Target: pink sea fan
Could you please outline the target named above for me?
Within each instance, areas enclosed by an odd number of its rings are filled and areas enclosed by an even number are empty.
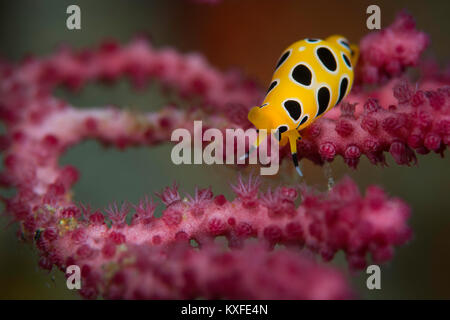
[[[339,250],[344,253],[351,269],[363,269],[369,260],[380,263],[391,259],[395,248],[407,242],[412,233],[407,224],[410,209],[403,201],[387,196],[380,187],[372,186],[362,195],[354,182],[347,177],[327,192],[321,193],[305,186],[281,186],[275,189],[261,190],[262,181],[258,178],[239,179],[232,187],[236,195],[235,200],[212,194],[212,189],[196,189],[195,194],[183,200],[175,183],[157,195],[165,206],[160,219],[154,216],[155,204],[148,196],[136,204],[111,205],[104,213],[84,205],[77,206],[70,198],[71,189],[80,176],[74,166],[60,166],[58,160],[67,149],[85,139],[93,139],[122,148],[133,145],[153,145],[168,141],[174,128],[193,130],[193,122],[201,111],[205,126],[220,128],[246,128],[250,125],[245,116],[249,108],[259,102],[263,93],[252,81],[235,72],[223,73],[212,67],[198,54],[182,55],[170,48],[155,49],[142,37],[125,46],[109,41],[94,49],[77,52],[65,47],[44,59],[30,58],[17,65],[0,63],[0,116],[7,129],[0,141],[4,155],[4,167],[0,177],[1,186],[16,188],[16,194],[4,200],[7,213],[20,227],[20,238],[35,244],[39,251],[39,265],[46,270],[56,267],[64,271],[66,266],[77,263],[82,269],[83,289],[79,292],[86,298],[177,298],[339,299],[352,297],[346,278],[337,270],[312,260],[312,252],[329,262]],[[415,151],[424,154],[432,151],[443,154],[449,142],[449,77],[428,74],[416,87],[406,79],[390,79],[405,68],[416,63],[428,40],[424,34],[416,30],[409,15],[401,14],[393,25],[384,31],[366,36],[361,43],[360,85],[336,108],[317,121],[302,133],[303,139],[298,143],[299,155],[320,164],[342,155],[349,167],[356,167],[362,154],[375,163],[385,163],[384,152],[389,151],[399,165],[415,163]],[[154,113],[137,114],[111,107],[87,109],[78,109],[50,94],[60,84],[77,91],[89,80],[113,81],[126,75],[138,89],[153,79],[157,80],[166,88],[172,88],[189,104],[197,98],[196,105],[182,110],[171,104]],[[225,237],[228,245],[224,248],[212,242],[219,236]],[[365,90],[363,83],[386,82],[372,90]],[[299,256],[298,251],[303,248],[311,253],[309,257]],[[259,241],[257,246],[247,244],[249,238]],[[194,240],[199,246],[194,249],[188,244]],[[281,250],[271,250],[277,245],[286,246]],[[132,213],[131,224],[125,218]],[[300,194],[301,204],[296,203]]]

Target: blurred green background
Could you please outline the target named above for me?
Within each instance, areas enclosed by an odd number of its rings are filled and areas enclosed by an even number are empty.
[[[367,5],[378,4],[381,8],[382,28],[390,24],[398,11],[405,7],[415,17],[419,28],[430,34],[432,42],[425,56],[433,57],[444,67],[450,55],[448,42],[450,1],[361,1],[317,0],[313,1],[287,0],[225,0],[218,5],[196,4],[186,0],[156,1],[112,1],[18,0],[0,2],[0,55],[15,62],[28,54],[43,55],[50,53],[58,44],[65,43],[77,48],[96,45],[105,38],[115,38],[124,43],[140,32],[150,33],[155,46],[172,46],[183,52],[197,51],[203,53],[212,64],[223,70],[238,67],[264,86],[270,81],[273,65],[283,48],[298,39],[306,37],[325,37],[334,33],[344,34],[355,43],[368,31],[365,26]],[[333,173],[337,179],[348,173],[356,180],[362,190],[372,183],[382,185],[390,195],[400,197],[410,204],[413,210],[410,223],[414,231],[414,238],[409,244],[398,249],[392,262],[382,266],[382,290],[368,291],[365,286],[366,274],[349,275],[360,297],[369,299],[450,298],[450,169],[448,156],[443,159],[436,155],[420,156],[418,167],[398,167],[388,155],[389,168],[371,166],[364,158],[357,171],[349,170],[340,159],[332,163]],[[62,159],[63,164],[71,163],[78,167],[83,175],[75,188],[75,199],[101,208],[112,201],[135,200],[161,189],[175,180],[179,182],[183,191],[192,192],[195,186],[212,186],[214,192],[231,197],[228,184],[236,178],[235,170],[221,166],[192,165],[188,166],[174,166],[170,160],[171,145],[167,144],[153,148],[131,148],[122,152],[115,149],[105,149],[93,141],[87,141],[70,150]],[[79,299],[78,295],[68,290],[60,272],[47,273],[37,268],[37,254],[30,246],[19,243],[15,235],[16,225],[8,226],[8,222],[3,216],[0,220],[0,299]],[[91,83],[78,95],[58,89],[57,94],[80,107],[99,106],[110,103],[137,110],[158,110],[168,99],[159,94],[158,86],[152,86],[143,92],[135,93],[126,81],[120,81],[111,87]],[[303,160],[306,183],[325,189],[326,182],[322,168]],[[81,8],[82,30],[66,30],[66,7],[71,4],[78,4]],[[295,173],[287,166],[276,178],[263,178],[267,184],[297,181]],[[347,273],[342,254],[333,261]]]

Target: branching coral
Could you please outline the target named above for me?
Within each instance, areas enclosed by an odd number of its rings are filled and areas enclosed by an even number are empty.
[[[261,99],[262,92],[254,83],[233,72],[224,74],[211,67],[198,55],[181,55],[172,49],[154,49],[142,38],[122,47],[113,42],[104,43],[99,49],[77,52],[65,48],[44,59],[29,58],[18,65],[0,64],[0,115],[7,129],[0,142],[4,153],[4,169],[0,177],[2,186],[17,188],[16,196],[4,199],[7,213],[20,224],[19,236],[24,240],[35,243],[40,253],[39,265],[48,271],[55,266],[64,271],[67,265],[75,264],[81,266],[83,281],[81,293],[86,299],[101,296],[108,298],[248,298],[331,299],[351,297],[351,292],[344,276],[339,272],[298,254],[298,248],[319,254],[328,262],[338,250],[345,252],[350,268],[361,269],[366,265],[368,252],[376,263],[392,258],[394,247],[405,243],[411,235],[407,223],[410,208],[400,200],[388,198],[380,187],[370,187],[362,197],[354,183],[348,177],[326,193],[318,193],[305,187],[300,188],[284,186],[262,193],[259,180],[254,178],[246,182],[241,179],[232,187],[237,197],[229,201],[222,195],[214,196],[211,189],[197,189],[194,195],[182,198],[176,184],[157,194],[166,207],[160,219],[154,216],[155,203],[148,196],[136,204],[112,204],[103,212],[84,205],[76,206],[71,197],[71,188],[80,175],[74,166],[61,167],[57,160],[67,149],[84,139],[92,138],[122,148],[132,145],[151,145],[168,141],[173,129],[183,127],[192,130],[199,111],[206,126],[221,128],[248,128],[247,111]],[[299,144],[300,155],[320,164],[341,154],[349,166],[355,167],[363,153],[374,163],[384,162],[383,151],[389,151],[400,165],[415,161],[414,149],[421,153],[432,151],[443,153],[449,142],[450,129],[449,108],[449,80],[446,76],[427,78],[413,90],[407,80],[387,82],[371,92],[362,87],[365,82],[377,82],[397,74],[407,66],[415,64],[427,41],[426,36],[415,30],[410,17],[402,14],[393,25],[380,33],[362,39],[360,84],[341,106],[318,121],[303,134],[304,138]],[[155,113],[139,114],[110,107],[80,110],[53,96],[52,89],[61,84],[77,91],[88,80],[112,81],[126,74],[139,89],[151,80],[158,80],[164,87],[175,90],[187,102],[196,101],[196,106],[182,110],[170,105]],[[214,243],[218,235],[228,239],[228,250]],[[269,251],[277,244],[285,245],[284,249]],[[259,244],[249,245],[246,240],[256,238]],[[125,221],[130,212],[134,213],[130,225]],[[300,193],[303,202],[298,206],[295,202]],[[199,248],[188,245],[194,239]]]
[[[363,58],[358,68],[359,80],[366,83],[378,83],[390,78],[401,75],[405,68],[416,65],[423,50],[427,47],[429,40],[426,34],[417,30],[414,19],[405,12],[401,12],[398,16],[394,23],[390,26],[378,32],[371,33],[361,40],[360,45],[361,54]]]

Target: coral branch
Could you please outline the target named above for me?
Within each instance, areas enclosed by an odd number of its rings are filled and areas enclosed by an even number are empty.
[[[20,102],[24,102],[24,91],[27,91],[27,98],[65,105],[65,102],[50,99],[50,92],[56,86],[63,84],[74,90],[78,90],[88,81],[92,80],[113,81],[124,75],[128,76],[136,88],[141,88],[152,80],[158,80],[165,89],[173,89],[185,99],[201,98],[201,106],[205,109],[213,108],[215,113],[220,113],[239,120],[239,115],[229,111],[236,105],[247,108],[257,103],[261,96],[261,92],[252,81],[243,78],[236,70],[223,74],[207,64],[201,55],[195,54],[181,55],[171,48],[156,50],[143,38],[139,38],[125,46],[120,47],[118,43],[111,41],[103,43],[98,49],[76,52],[68,48],[64,47],[57,52],[45,59],[28,58],[12,72],[9,66],[4,66],[6,79],[2,80],[2,91],[9,94],[2,100],[4,112],[9,116],[4,120],[11,120],[13,116],[18,116],[23,109]]]
[[[198,251],[184,247],[157,248],[148,246],[129,246],[124,254],[114,264],[117,270],[103,286],[107,298],[146,299],[215,298],[248,299],[345,299],[351,297],[351,293],[343,276],[334,270],[320,265],[304,257],[294,255],[285,250],[269,253],[260,246],[252,245],[238,251],[225,251],[215,246],[207,246]],[[97,289],[92,286],[84,289],[84,293],[94,298]],[[84,270],[89,270],[87,278],[95,283],[96,275],[89,266]]]
[[[427,46],[429,42],[428,36],[423,32],[417,30],[414,18],[405,12],[401,12],[392,25],[377,32],[370,33],[361,40],[360,45],[361,54],[358,69],[358,75],[357,80],[366,83],[378,83],[399,75],[408,67],[417,65],[421,54]]]
[[[317,121],[303,132],[304,140],[299,143],[299,155],[320,164],[324,161],[332,161],[337,155],[341,155],[350,167],[356,167],[360,158],[364,153],[373,164],[381,163],[385,164],[384,152],[390,152],[397,164],[404,164],[408,165],[416,162],[416,156],[414,150],[421,154],[426,154],[432,151],[442,154],[449,144],[450,138],[450,86],[446,85],[436,90],[413,90],[406,81],[397,81],[392,90],[392,84],[388,84],[384,91],[393,92],[393,96],[387,100],[396,98],[398,103],[387,108],[382,108],[376,98],[370,98],[355,108],[355,104],[346,102],[325,117]],[[386,100],[383,92],[380,88],[373,96],[378,96]],[[346,101],[351,101],[354,96],[350,96]],[[355,101],[361,101],[359,97],[355,97]]]
[[[305,246],[312,251],[320,253],[325,260],[331,260],[336,250],[345,250],[352,268],[364,268],[369,251],[376,262],[384,262],[392,257],[393,247],[408,240],[410,232],[406,225],[409,209],[402,201],[387,198],[381,189],[374,187],[369,188],[365,197],[361,197],[355,184],[348,179],[335,186],[329,194],[318,194],[302,188],[303,204],[297,208],[294,203],[298,195],[297,189],[284,187],[258,196],[257,181],[244,182],[240,179],[234,188],[238,197],[230,203],[221,194],[215,197],[209,189],[197,190],[195,196],[188,201],[180,201],[177,187],[167,188],[159,195],[167,205],[160,219],[153,216],[154,204],[147,198],[132,206],[136,210],[130,225],[124,223],[129,206],[111,206],[105,211],[112,222],[112,227],[107,227],[103,215],[98,211],[92,213],[89,207],[83,206],[83,219],[77,209],[68,199],[69,190],[57,183],[50,184],[44,192],[32,191],[19,180],[20,194],[7,202],[7,209],[21,225],[21,239],[35,241],[41,256],[39,264],[43,269],[51,269],[54,264],[63,271],[67,265],[75,264],[82,267],[83,283],[82,296],[93,298],[100,294],[107,298],[191,298],[196,297],[261,298],[349,298],[349,290],[341,274],[294,255],[293,248]],[[210,243],[219,235],[226,236],[233,251],[226,252]],[[245,246],[244,241],[252,236],[267,244],[266,248]],[[267,255],[266,250],[277,244],[285,244],[293,249]],[[71,168],[54,175],[56,181],[76,181],[68,178]],[[188,247],[190,240],[196,240],[202,249],[198,252]]]

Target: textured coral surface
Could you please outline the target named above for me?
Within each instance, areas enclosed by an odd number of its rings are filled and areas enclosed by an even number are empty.
[[[371,186],[361,195],[355,183],[348,177],[323,194],[306,187],[282,186],[274,190],[262,190],[259,178],[243,179],[239,176],[232,187],[236,197],[231,200],[201,188],[183,200],[176,185],[168,187],[157,195],[166,206],[161,217],[154,217],[155,202],[147,196],[138,203],[113,204],[103,211],[73,203],[71,189],[80,176],[73,166],[61,166],[58,161],[67,149],[85,139],[93,139],[122,148],[134,145],[149,146],[169,141],[173,129],[181,127],[193,130],[193,121],[200,116],[207,126],[221,129],[251,127],[246,117],[249,109],[261,99],[263,93],[253,82],[234,72],[221,73],[196,54],[181,55],[173,49],[155,49],[146,39],[140,38],[124,46],[105,41],[99,48],[76,51],[64,48],[45,58],[29,58],[16,65],[0,63],[0,116],[7,129],[0,142],[4,155],[4,167],[0,180],[3,186],[16,188],[16,194],[5,200],[7,214],[20,226],[18,234],[21,239],[35,244],[40,254],[39,266],[48,270],[75,264],[81,266],[83,282],[81,293],[85,298],[197,298],[314,299],[339,299],[353,297],[352,291],[343,273],[314,259],[315,252],[328,262],[339,251],[344,251],[351,270],[365,268],[369,254],[373,262],[382,263],[392,258],[395,247],[404,244],[412,234],[407,224],[410,209],[402,200],[388,197],[380,187]],[[444,152],[449,143],[450,131],[449,101],[450,91],[448,75],[428,75],[414,85],[403,73],[405,68],[418,64],[420,55],[428,42],[427,36],[416,29],[411,16],[401,13],[391,27],[368,35],[361,40],[361,59],[356,86],[344,102],[303,132],[304,139],[299,142],[299,155],[320,165],[340,155],[350,167],[356,167],[363,154],[374,164],[385,163],[385,152],[389,152],[398,164],[410,165],[416,161],[415,153]],[[77,91],[88,81],[113,81],[126,75],[137,88],[143,88],[150,80],[158,80],[164,87],[175,90],[184,100],[195,104],[185,110],[171,104],[155,113],[137,114],[111,107],[78,109],[52,95],[54,88],[61,85]],[[228,242],[227,247],[213,242],[217,236],[224,236]],[[365,88],[366,83],[377,83],[375,88]],[[249,244],[247,239],[256,239],[257,243]],[[125,219],[132,214],[131,223]]]

